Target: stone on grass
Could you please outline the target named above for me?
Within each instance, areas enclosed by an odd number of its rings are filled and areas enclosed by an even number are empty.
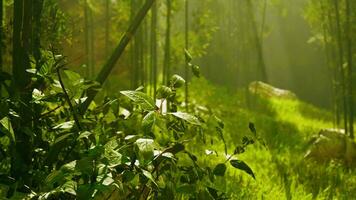
[[[329,162],[332,160],[340,162],[348,166],[354,166],[356,163],[356,143],[347,136],[342,129],[322,129],[318,135],[312,137],[309,143],[310,145],[308,150],[304,157],[310,159],[323,163]]]
[[[281,89],[260,81],[254,81],[249,84],[249,89],[250,93],[266,98],[271,98],[273,97],[285,99],[297,99],[297,96],[292,92],[288,90]]]

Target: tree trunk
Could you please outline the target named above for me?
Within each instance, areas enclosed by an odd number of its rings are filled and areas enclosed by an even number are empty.
[[[335,127],[339,127],[341,122],[341,104],[340,97],[341,99],[340,90],[341,90],[339,84],[338,85],[339,79],[338,67],[337,54],[337,43],[334,36],[336,32],[335,24],[333,23],[333,19],[331,13],[334,11],[330,8],[324,13],[327,13],[327,20],[329,29],[330,39],[331,39],[330,44],[330,58],[334,58],[330,60],[332,67],[333,81],[332,86],[333,84],[334,98],[334,102],[335,122]]]
[[[163,72],[163,84],[168,84],[168,81],[171,73],[170,70],[170,39],[171,35],[170,31],[171,27],[171,0],[167,0],[167,9],[166,24],[166,28],[165,47],[164,61]]]
[[[189,48],[189,3],[188,1],[190,0],[185,0],[185,48],[188,52]],[[185,69],[185,105],[186,111],[188,112],[189,94],[188,82],[189,80],[189,67],[187,58],[186,56]]]
[[[151,62],[152,74],[154,100],[156,98],[157,82],[157,14],[158,16],[157,9],[157,3],[156,1],[153,5],[151,13],[152,14],[151,23]]]
[[[92,9],[88,7],[89,21],[89,25],[88,29],[89,33],[89,59],[90,63],[89,72],[89,76],[92,77],[95,75],[95,55],[94,48],[95,50],[94,41],[95,41],[94,34],[94,26],[93,13]]]
[[[136,89],[139,85],[139,63],[140,65],[139,56],[139,37],[140,27],[138,27],[137,31],[133,36],[133,58],[133,72],[131,75],[133,76],[133,80],[132,89]],[[133,14],[137,13],[136,12],[138,7],[138,5],[140,2],[140,0],[133,0],[132,9]],[[133,16],[135,15],[131,15]]]
[[[28,112],[28,108],[31,97],[31,91],[28,87],[30,80],[29,74],[25,70],[31,67],[29,56],[31,49],[31,37],[32,1],[24,0],[14,0],[13,15],[14,13],[13,30],[13,56],[12,60],[13,64],[12,69],[13,78],[12,83],[13,93],[11,97],[22,102],[17,111],[21,117],[21,119],[12,119],[15,125],[24,124],[25,121],[31,119],[31,112]],[[28,172],[31,170],[32,148],[31,137],[23,131],[25,127],[14,126],[15,137],[14,148],[12,148],[11,165],[11,176],[18,180],[18,179],[22,178],[26,184],[30,185],[31,181],[31,177]]]
[[[129,70],[130,74],[130,84],[131,88],[135,88],[135,70],[136,64],[135,45],[135,38],[133,34],[132,39],[130,46],[130,66]],[[136,0],[132,0],[130,4],[130,23],[133,23],[134,17],[136,13],[135,7],[136,3]]]
[[[338,47],[339,57],[339,72],[341,80],[341,84],[342,94],[341,96],[342,100],[343,112],[344,120],[344,124],[345,134],[349,133],[348,132],[348,115],[346,87],[345,74],[343,67],[344,54],[343,50],[343,46],[341,28],[339,4],[338,0],[334,0],[334,5],[336,16],[336,30]]]
[[[88,4],[87,0],[84,0],[84,31],[85,49],[85,56],[86,68],[85,73],[87,77],[90,77],[90,67],[91,69],[90,62],[90,47],[89,30],[89,11]]]
[[[345,0],[346,2],[346,20],[345,29],[347,48],[347,64],[348,62],[347,68],[348,76],[347,91],[348,89],[347,94],[349,114],[349,133],[351,138],[354,138],[353,115],[353,72],[352,67],[353,69],[352,46],[352,36],[351,25],[352,25],[350,21],[351,19],[351,4],[350,0]]]
[[[42,64],[41,57],[41,45],[40,41],[41,35],[41,18],[43,6],[43,0],[35,0],[37,1],[33,1],[33,7],[32,11],[33,15],[33,19],[32,38],[32,53],[36,63],[36,69],[38,69],[39,70],[43,63]]]
[[[251,0],[247,0],[247,9],[248,17],[251,21],[251,25],[254,42],[257,52],[258,60],[258,64],[260,76],[259,78],[264,82],[267,82],[267,78],[266,69],[263,56],[263,52],[262,48],[261,41],[262,38],[259,38],[259,35],[257,29],[256,22],[254,14],[252,5]]]
[[[3,39],[3,0],[0,0],[0,74],[2,71],[2,67],[3,61],[2,57],[3,51],[3,44],[4,46]],[[0,83],[0,99],[2,96],[2,86]]]
[[[332,47],[328,39],[328,33],[331,34],[331,27],[328,26],[329,22],[327,6],[323,4],[323,0],[320,0],[319,3],[321,12],[322,26],[323,37],[324,47],[324,51],[330,79],[331,83],[331,89],[332,93],[331,98],[332,105],[333,119],[333,123],[335,127],[336,123],[335,117],[336,115],[336,110],[334,106],[336,105],[336,101],[335,94],[336,96],[335,86],[334,88],[335,82],[334,69],[332,61],[332,55],[331,51]]]
[[[138,82],[138,86],[144,86],[144,36],[144,21],[141,23],[143,23],[138,29],[138,31],[136,35],[138,40],[137,44],[138,46]],[[140,3],[141,5],[141,2]],[[145,88],[144,89],[145,91]]]
[[[144,92],[146,92],[148,91],[147,84],[148,86],[147,79],[147,71],[149,60],[147,60],[148,56],[148,51],[149,53],[148,47],[149,43],[148,42],[148,33],[149,31],[148,26],[148,22],[147,18],[143,21],[142,30],[143,28],[142,37],[142,68],[141,72],[142,74],[141,81],[144,88]]]

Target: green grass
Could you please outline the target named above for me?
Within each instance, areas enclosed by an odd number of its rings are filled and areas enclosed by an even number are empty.
[[[273,99],[264,99],[253,96],[246,98],[246,91],[228,91],[227,89],[214,86],[203,79],[194,79],[191,84],[191,94],[192,102],[208,107],[225,122],[225,138],[229,144],[229,151],[233,151],[234,145],[238,144],[242,136],[250,134],[248,127],[248,122],[253,122],[258,132],[267,143],[268,149],[258,144],[249,147],[247,151],[239,157],[251,166],[256,176],[256,180],[245,174],[232,168],[228,168],[228,177],[218,180],[220,187],[224,190],[234,199],[334,199],[356,199],[356,176],[354,170],[345,168],[338,163],[319,164],[304,160],[303,157],[308,147],[307,143],[313,134],[317,134],[320,129],[333,127],[331,113],[327,111],[298,100]]]

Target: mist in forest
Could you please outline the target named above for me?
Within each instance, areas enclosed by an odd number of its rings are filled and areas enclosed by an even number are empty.
[[[275,86],[294,91],[300,98],[308,102],[327,108],[332,109],[332,75],[328,68],[325,53],[307,20],[307,12],[308,0],[255,2],[241,1],[206,1],[192,0],[189,21],[190,33],[192,37],[192,44],[198,43],[190,48],[197,54],[196,60],[202,67],[202,74],[211,81],[234,89],[247,86],[251,82],[255,80],[265,80]],[[95,43],[85,45],[85,21],[85,10],[80,12],[79,19],[75,17],[78,6],[82,6],[76,2],[68,1],[62,5],[65,12],[74,12],[68,21],[76,28],[70,31],[73,36],[71,44],[64,47],[75,61],[72,65],[77,66],[85,61],[82,49],[88,48],[93,48],[93,58],[95,65],[101,65],[112,48],[113,44],[119,40],[120,36],[130,20],[130,14],[124,11],[130,9],[129,1],[112,1],[109,16],[102,14],[106,9],[102,3],[89,2],[92,10],[87,20],[89,29],[95,29],[88,32],[87,37],[95,37]],[[172,49],[184,49],[183,33],[184,27],[184,9],[183,1],[172,2],[173,6],[171,36],[173,41]],[[163,62],[166,29],[164,16],[159,16],[158,20],[157,35],[161,38],[158,42],[158,63],[162,68]],[[137,37],[144,37],[147,52],[151,38],[149,29],[137,32]],[[184,65],[178,57],[183,55],[172,55],[171,62],[176,64],[171,66],[177,70],[182,69]],[[124,70],[129,54],[120,60],[121,70],[112,76],[126,76]],[[165,10],[166,5],[161,4],[159,8],[162,15],[166,15]],[[264,68],[266,79],[259,75],[261,64]],[[118,22],[109,24],[104,23],[106,17]],[[151,22],[147,20],[141,29],[148,28]],[[106,35],[106,26],[110,26],[110,35]],[[105,37],[109,37],[110,42],[106,41]],[[117,17],[114,13],[121,14]]]
[[[280,1],[277,3],[269,2],[265,5],[258,5],[259,7],[250,8],[254,18],[248,17],[248,9],[243,1],[217,1],[215,6],[210,10],[216,19],[219,29],[213,34],[211,43],[206,56],[201,57],[201,62],[204,67],[204,71],[209,79],[233,88],[246,86],[250,81],[262,79],[256,75],[257,62],[259,58],[257,51],[261,47],[261,55],[266,72],[266,80],[273,85],[294,91],[301,98],[307,101],[327,108],[331,108],[331,80],[323,50],[316,44],[313,33],[304,16],[305,8],[308,1]],[[258,38],[260,47],[255,46],[255,38]],[[253,34],[258,35],[254,37]]]
[[[356,143],[355,139],[356,87],[356,1],[351,0],[43,0],[0,0],[0,199],[97,199],[195,199],[199,200],[242,199],[356,199]]]

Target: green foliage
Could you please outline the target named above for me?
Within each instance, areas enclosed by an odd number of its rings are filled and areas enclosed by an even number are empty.
[[[138,105],[141,106],[142,109],[146,111],[150,111],[155,110],[155,104],[152,98],[151,98],[146,94],[142,92],[136,91],[121,91],[120,93],[128,97],[132,100]]]
[[[223,163],[219,163],[221,164],[216,165],[213,171],[213,174],[217,176],[224,176],[226,169],[226,165]]]
[[[5,98],[1,98],[2,108],[6,113],[1,115],[0,138],[2,151],[0,157],[2,162],[11,159],[14,146],[16,146],[17,134],[11,127],[21,127],[31,138],[33,146],[27,150],[32,155],[31,170],[31,180],[29,185],[21,179],[28,174],[19,174],[17,178],[11,176],[10,169],[14,166],[8,165],[1,167],[1,174],[9,179],[0,179],[1,189],[5,191],[7,197],[23,196],[24,198],[41,199],[162,199],[173,198],[220,199],[227,197],[224,191],[219,189],[218,177],[225,177],[229,168],[223,163],[212,163],[208,165],[204,164],[201,160],[210,159],[210,155],[205,153],[204,143],[208,139],[212,140],[222,138],[224,123],[214,115],[199,112],[189,113],[179,111],[180,106],[176,98],[177,91],[186,81],[178,75],[173,75],[169,86],[161,86],[157,92],[157,97],[163,102],[169,99],[171,106],[175,107],[177,111],[164,113],[161,106],[157,107],[153,98],[141,91],[122,91],[113,98],[107,98],[100,104],[91,103],[87,112],[83,116],[77,117],[80,104],[85,100],[86,96],[79,95],[91,87],[96,87],[96,83],[91,83],[85,80],[77,73],[65,69],[62,83],[60,77],[60,65],[64,62],[56,62],[54,57],[49,57],[47,62],[39,70],[29,69],[34,87],[32,91],[32,99],[27,107],[35,108],[29,111],[32,116],[36,116],[30,124],[19,124],[19,116],[16,112],[19,102]],[[242,161],[237,165],[231,160],[232,166],[253,175],[250,167]],[[226,159],[227,153],[227,145],[225,139],[210,148],[218,150],[221,143],[225,146],[225,155],[218,160]],[[226,161],[243,152],[235,152]]]
[[[175,75],[172,76],[170,82],[171,86],[175,88],[179,88],[183,86],[185,84],[185,80],[180,76],[175,74]]]
[[[187,49],[185,49],[185,57],[187,65],[190,67],[193,74],[195,76],[199,78],[200,76],[200,67],[197,65],[191,63],[192,59],[193,59],[191,55]]]
[[[170,97],[172,93],[172,89],[166,86],[161,86],[157,91],[157,98],[160,99],[165,99],[169,97],[169,95]]]
[[[240,160],[230,160],[230,164],[234,167],[236,168],[244,171],[250,175],[254,178],[255,178],[255,176],[251,168],[244,162]]]
[[[192,72],[193,72],[193,75],[199,78],[200,76],[200,67],[198,65],[190,64]]]
[[[191,124],[197,125],[201,125],[200,121],[195,117],[194,116],[187,113],[181,112],[173,112],[175,113],[170,113],[168,114],[174,115],[174,116],[183,120]]]
[[[219,181],[220,188],[232,199],[350,199],[355,198],[356,187],[350,186],[356,183],[355,169],[346,168],[339,163],[333,162],[326,164],[316,163],[304,160],[310,138],[324,128],[333,126],[332,113],[297,99],[292,100],[275,98],[256,98],[251,104],[251,108],[247,110],[248,104],[245,90],[228,90],[223,87],[214,85],[202,78],[191,81],[192,101],[198,102],[208,110],[219,116],[224,123],[224,137],[229,145],[227,151],[237,153],[231,160],[243,160],[251,169],[255,170],[255,181],[245,172],[232,171],[229,166],[233,166],[229,163],[224,163],[228,166],[224,178]],[[214,149],[206,147],[210,150],[205,152],[211,156],[207,163],[216,166],[217,157]],[[224,145],[220,145],[218,153],[223,152]],[[254,141],[254,145],[243,146]],[[247,187],[236,187],[241,184]],[[226,160],[219,160],[220,164]],[[256,138],[254,132],[258,133]]]

